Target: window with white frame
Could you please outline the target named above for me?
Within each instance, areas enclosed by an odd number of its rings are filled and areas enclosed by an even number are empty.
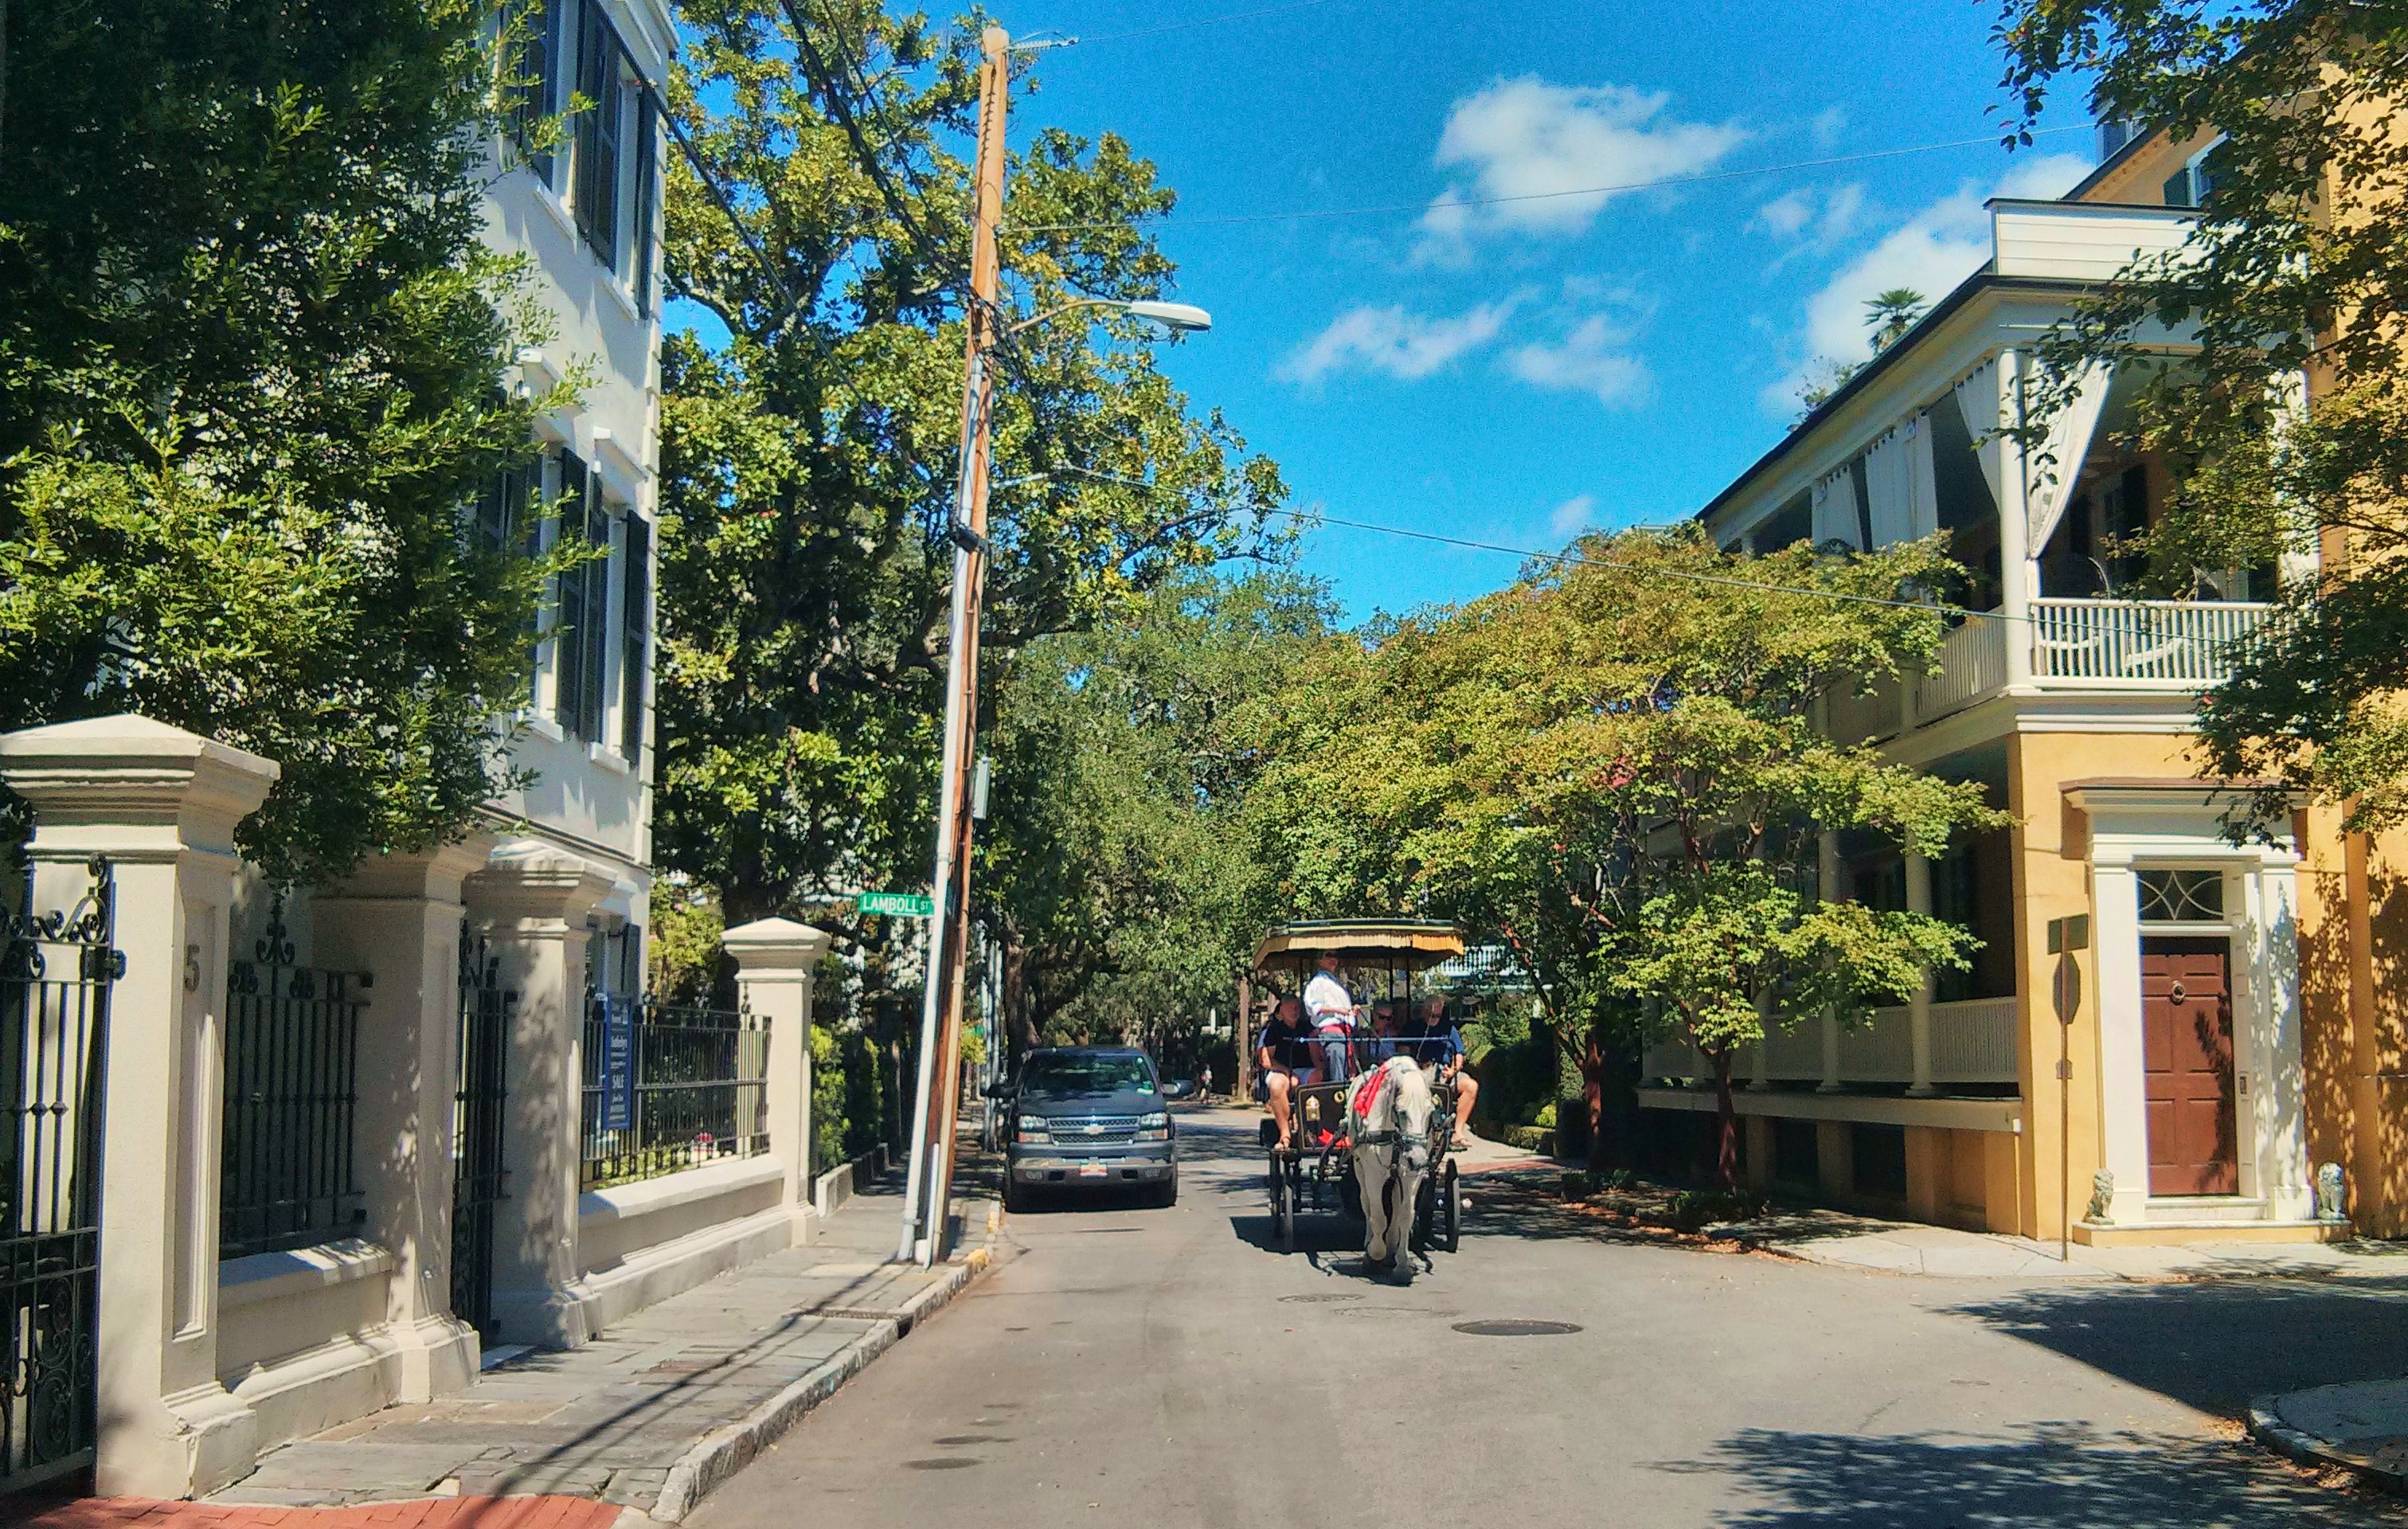
[[[567,199],[580,236],[607,268],[626,280],[639,312],[651,313],[656,260],[653,230],[658,206],[658,105],[600,0],[511,0],[502,14],[520,49],[514,67],[512,129],[538,178]],[[548,117],[569,113],[566,141],[552,148],[537,148],[536,123]]]
[[[606,690],[610,634],[609,581],[614,524],[605,503],[599,473],[573,452],[561,453],[565,493],[557,533],[563,543],[596,550],[557,575],[552,631],[554,687],[553,719],[566,736],[590,743],[605,742]]]
[[[2225,916],[2223,876],[2217,869],[2141,869],[2137,874],[2140,920],[2144,922],[2222,922]]]

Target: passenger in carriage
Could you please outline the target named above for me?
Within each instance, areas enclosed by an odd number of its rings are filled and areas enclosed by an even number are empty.
[[[1417,1015],[1401,1032],[1398,1044],[1403,1053],[1413,1055],[1425,1069],[1435,1072],[1434,1084],[1453,1087],[1455,1096],[1453,1149],[1462,1150],[1469,1139],[1469,1123],[1479,1089],[1478,1080],[1465,1070],[1466,1050],[1459,1029],[1448,1020],[1444,996],[1433,995],[1424,1001]]]
[[[1313,1065],[1312,1047],[1301,1020],[1301,1005],[1296,996],[1281,997],[1271,1018],[1257,1037],[1255,1099],[1268,1105],[1279,1134],[1279,1145],[1283,1148],[1291,1144],[1294,1091],[1316,1081],[1320,1074]]]

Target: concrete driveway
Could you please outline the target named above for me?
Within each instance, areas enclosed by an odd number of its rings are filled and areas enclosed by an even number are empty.
[[[2093,1286],[1914,1278],[1653,1245],[1474,1181],[1465,1243],[1401,1290],[1365,1279],[1336,1216],[1313,1224],[1295,1254],[1272,1251],[1250,1112],[1221,1108],[1182,1114],[1183,1197],[1168,1211],[1087,1204],[1011,1218],[1010,1260],[702,1506],[691,1522],[709,1529],[976,1522],[1014,1529],[1065,1525],[1480,1526],[1516,1522],[1660,1525],[2095,1525],[2139,1529],[2401,1522],[2395,1504],[2326,1491],[2243,1441],[2231,1421],[2253,1395],[2299,1384],[2396,1375],[2408,1350],[2408,1295],[2396,1286]],[[1483,1336],[1459,1324],[1503,1321],[1567,1324],[1547,1336]]]

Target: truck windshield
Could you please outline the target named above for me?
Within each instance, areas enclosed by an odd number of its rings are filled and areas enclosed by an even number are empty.
[[[1032,1058],[1022,1078],[1019,1090],[1024,1098],[1040,1099],[1128,1092],[1150,1093],[1156,1092],[1153,1071],[1143,1056],[1125,1055],[1061,1055]]]

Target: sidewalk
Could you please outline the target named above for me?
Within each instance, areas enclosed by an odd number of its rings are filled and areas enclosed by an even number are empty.
[[[2206,1244],[2177,1247],[2096,1248],[2073,1245],[2070,1260],[2061,1260],[2058,1243],[2006,1235],[1979,1233],[1924,1223],[1887,1221],[1825,1209],[1771,1210],[1749,1222],[1709,1225],[1704,1234],[1753,1249],[1817,1264],[1942,1278],[2100,1280],[2157,1282],[2269,1278],[2334,1279],[2408,1278],[2408,1244],[2365,1241],[2333,1244]]]
[[[2305,1465],[2344,1466],[2394,1492],[2408,1490],[2408,1379],[2328,1386],[2253,1401],[2247,1419],[2252,1435],[2268,1447]]]
[[[266,1523],[267,1514],[221,1520],[194,1516],[209,1506],[330,1507],[417,1498],[512,1498],[452,1521],[419,1504],[399,1522],[550,1529],[554,1518],[527,1519],[524,1502],[580,1498],[638,1509],[663,1522],[680,1521],[700,1499],[966,1284],[987,1262],[993,1202],[983,1195],[957,1200],[956,1258],[932,1271],[889,1264],[900,1222],[901,1174],[895,1172],[817,1225],[814,1242],[747,1265],[649,1308],[573,1351],[525,1351],[491,1367],[469,1391],[425,1404],[394,1407],[269,1452],[254,1474],[176,1516],[142,1520],[142,1529]],[[98,1529],[128,1519],[90,1517],[109,1505],[92,1502],[60,1509],[57,1529]],[[285,1515],[287,1529],[324,1529],[333,1516]],[[583,1519],[559,1518],[560,1529],[586,1529]]]

